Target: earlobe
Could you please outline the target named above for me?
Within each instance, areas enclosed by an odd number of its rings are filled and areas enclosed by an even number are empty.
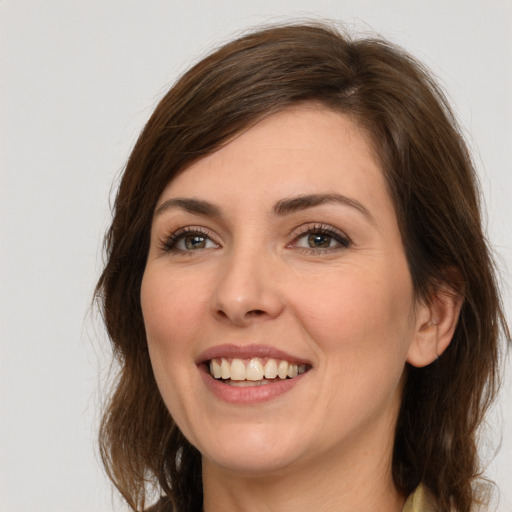
[[[421,306],[417,319],[416,332],[408,351],[407,362],[416,367],[424,367],[437,360],[450,344],[457,325],[461,308],[464,300],[462,294],[452,289],[448,289],[443,285],[430,300],[429,303]]]

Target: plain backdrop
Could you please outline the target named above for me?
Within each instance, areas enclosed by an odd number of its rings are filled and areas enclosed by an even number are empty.
[[[102,384],[109,362],[108,344],[97,316],[90,312],[91,295],[101,267],[101,239],[110,219],[109,202],[112,184],[121,171],[137,136],[156,103],[176,77],[216,45],[260,23],[309,18],[343,21],[347,28],[360,34],[381,34],[404,47],[427,64],[447,91],[466,133],[476,161],[487,206],[488,235],[496,249],[502,275],[508,317],[512,319],[510,294],[512,259],[511,197],[512,193],[512,0],[416,0],[297,0],[293,1],[191,0],[0,0],[0,301],[0,511],[5,512],[103,512],[126,509],[115,499],[98,461],[95,444]],[[483,455],[488,459],[501,441],[501,449],[488,468],[488,475],[496,481],[501,492],[500,511],[512,511],[512,410],[510,363],[503,390],[482,444]]]

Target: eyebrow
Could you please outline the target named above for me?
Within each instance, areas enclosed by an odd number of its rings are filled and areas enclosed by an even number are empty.
[[[321,194],[303,195],[281,200],[276,203],[273,209],[275,215],[280,216],[284,216],[292,213],[298,211],[325,204],[340,204],[357,210],[365,216],[371,223],[375,223],[375,219],[364,205],[358,201],[338,193],[328,193],[326,194]]]
[[[338,193],[328,193],[324,194],[314,194],[297,196],[280,200],[273,206],[273,214],[280,217],[299,211],[325,204],[340,204],[355,209],[364,215],[371,223],[375,223],[375,219],[366,207],[358,201]],[[217,206],[207,201],[198,199],[188,198],[172,198],[163,202],[155,211],[155,217],[170,209],[180,209],[193,214],[204,216],[222,218],[222,210]]]
[[[204,216],[217,217],[222,217],[221,209],[211,203],[203,200],[188,198],[173,198],[165,201],[156,209],[154,215],[157,216],[170,209],[174,209],[175,208],[183,210],[190,213]]]

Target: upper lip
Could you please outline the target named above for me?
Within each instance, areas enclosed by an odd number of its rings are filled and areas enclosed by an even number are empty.
[[[237,358],[242,359],[263,358],[265,357],[284,360],[290,363],[311,365],[310,361],[301,357],[296,356],[271,346],[255,344],[247,345],[224,344],[212,347],[202,352],[196,359],[196,364],[202,364],[216,358]]]

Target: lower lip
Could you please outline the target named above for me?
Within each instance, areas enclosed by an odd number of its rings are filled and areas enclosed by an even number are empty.
[[[217,397],[222,400],[229,403],[243,405],[255,404],[269,401],[291,390],[301,382],[308,372],[302,374],[292,379],[277,380],[268,384],[256,386],[235,387],[213,378],[206,369],[205,367],[200,367],[200,374],[209,390]]]

